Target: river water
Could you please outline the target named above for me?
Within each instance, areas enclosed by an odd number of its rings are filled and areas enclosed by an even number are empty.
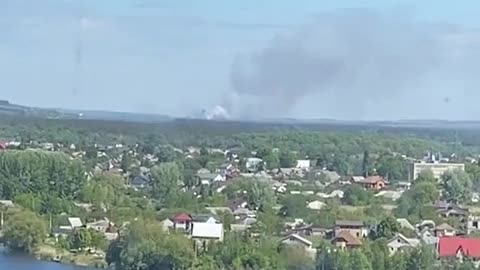
[[[17,254],[11,254],[2,252],[0,248],[0,270],[93,270],[95,269],[68,265],[65,265],[53,262],[38,261],[31,257],[25,255]]]

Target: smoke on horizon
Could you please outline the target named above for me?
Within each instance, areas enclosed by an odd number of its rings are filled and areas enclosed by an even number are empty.
[[[399,14],[386,17],[364,10],[347,10],[333,14],[323,14],[316,16],[314,22],[299,28],[292,33],[276,37],[264,48],[250,54],[237,57],[232,64],[230,80],[232,85],[232,90],[225,99],[224,105],[232,115],[242,118],[277,117],[285,116],[302,104],[311,104],[308,109],[321,112],[333,111],[342,118],[371,118],[380,110],[388,110],[381,115],[393,118],[403,118],[419,114],[423,117],[434,116],[448,97],[449,105],[459,103],[463,111],[453,116],[463,117],[474,111],[478,116],[480,112],[467,96],[478,97],[477,89],[480,85],[480,76],[476,76],[480,64],[480,33],[449,24],[430,24],[417,22],[410,17]],[[350,106],[355,106],[357,110],[351,110]]]

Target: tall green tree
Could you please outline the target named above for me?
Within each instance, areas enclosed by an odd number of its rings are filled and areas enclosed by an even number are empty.
[[[366,256],[366,255],[359,250],[355,250],[351,252],[350,258],[351,262],[352,270],[372,270],[372,266],[371,263]]]
[[[123,151],[122,157],[121,161],[120,166],[123,171],[124,172],[128,172],[130,168],[132,165],[132,159],[131,154],[127,151]]]
[[[24,210],[13,214],[13,215],[6,220],[4,232],[4,239],[8,247],[32,253],[36,245],[42,244],[47,236],[47,226],[43,220],[33,212]]]
[[[160,224],[156,222],[142,220],[131,223],[128,228],[125,234],[121,235],[119,239],[111,243],[108,249],[106,259],[109,264],[114,265],[115,269],[122,270],[139,270],[174,269],[189,269],[193,266],[195,255],[192,244],[190,240],[180,235],[173,234],[171,235],[164,233]]]
[[[377,228],[376,237],[390,238],[400,231],[400,226],[394,217],[390,216],[386,216],[385,218],[380,221]]]
[[[85,169],[79,160],[73,160],[65,154],[33,150],[25,151],[19,151],[13,150],[0,152],[0,189],[0,197],[7,199],[12,199],[18,194],[27,193],[48,194],[60,197],[64,197],[73,198],[78,191],[85,185],[86,181]]]
[[[363,154],[362,170],[364,178],[369,176],[369,161],[370,163],[369,153],[366,149]]]
[[[296,156],[294,152],[285,150],[286,151],[281,151],[279,155],[279,166],[283,168],[288,168],[297,166],[296,165]]]
[[[435,268],[435,256],[434,252],[431,247],[427,246],[422,246],[421,248],[413,250],[407,263],[407,270],[434,270]]]
[[[376,169],[377,173],[382,176],[386,179],[390,181],[397,180],[404,180],[408,179],[408,165],[404,158],[400,156],[383,155],[377,160],[377,164]]]
[[[453,171],[449,171],[445,173],[442,177],[442,185],[444,192],[443,194],[446,200],[455,203],[464,203],[470,201],[472,192],[472,188],[473,186],[470,177],[466,172],[458,170]]]
[[[179,170],[177,164],[172,162],[162,163],[156,166],[151,169],[152,179],[152,193],[153,197],[158,199],[167,205],[170,203],[175,202],[175,198],[179,192],[179,182],[181,179],[181,175]]]

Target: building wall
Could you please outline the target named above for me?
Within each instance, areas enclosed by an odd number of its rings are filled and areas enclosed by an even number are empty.
[[[359,239],[361,239],[368,236],[368,231],[367,229],[363,227],[359,228],[346,228],[336,227],[335,230],[335,235],[337,235],[342,231],[346,231],[350,233],[351,235],[356,237]]]
[[[415,180],[422,171],[426,171],[428,170],[432,171],[433,174],[436,179],[440,179],[443,174],[448,171],[455,170],[460,170],[464,171],[465,169],[465,165],[460,163],[413,163],[412,175],[412,179]]]

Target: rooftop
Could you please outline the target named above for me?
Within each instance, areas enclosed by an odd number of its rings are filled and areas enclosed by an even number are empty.
[[[364,226],[364,222],[363,221],[359,221],[343,220],[338,220],[335,222],[335,226],[349,226],[362,227]]]
[[[223,238],[223,224],[209,223],[200,223],[194,222],[192,225],[192,238],[202,238],[215,239],[219,239]]]

